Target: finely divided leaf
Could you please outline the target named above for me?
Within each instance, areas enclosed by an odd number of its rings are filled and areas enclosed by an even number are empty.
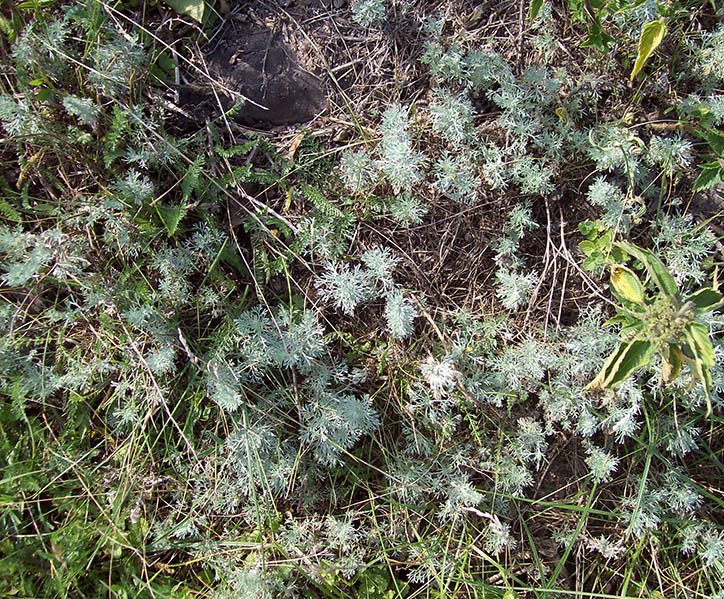
[[[651,55],[661,42],[666,32],[666,26],[662,20],[658,20],[648,23],[643,27],[639,42],[637,58],[630,76],[631,82],[635,78]]]

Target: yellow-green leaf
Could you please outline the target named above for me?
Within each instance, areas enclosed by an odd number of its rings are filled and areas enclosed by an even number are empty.
[[[205,7],[205,0],[165,0],[177,13],[186,15],[201,23],[203,22]]]
[[[617,265],[612,268],[611,277],[611,283],[618,294],[626,300],[633,302],[640,305],[644,305],[644,288],[637,275],[627,267]]]
[[[620,345],[605,363],[602,369],[593,381],[586,386],[584,390],[606,389],[614,387],[622,382],[636,370],[650,362],[653,349],[653,345],[650,341],[642,340],[634,340],[628,343]]]
[[[667,385],[673,382],[679,374],[684,360],[683,354],[680,348],[672,344],[668,344],[665,348],[662,358],[662,381]]]
[[[639,42],[637,58],[630,76],[631,82],[641,70],[648,59],[661,42],[666,32],[666,26],[663,20],[656,20],[645,25],[642,30]]]
[[[697,322],[692,322],[685,327],[691,338],[687,337],[691,346],[692,343],[696,346],[692,348],[701,360],[702,364],[708,367],[713,366],[715,362],[715,356],[714,351],[707,327],[703,323]]]
[[[678,288],[674,279],[662,261],[650,251],[638,247],[631,243],[619,241],[615,245],[643,263],[653,281],[666,296],[673,298],[677,296],[678,292]]]

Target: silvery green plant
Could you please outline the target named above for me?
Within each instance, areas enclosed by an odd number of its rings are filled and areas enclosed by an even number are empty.
[[[468,66],[466,63],[466,52],[457,46],[453,46],[447,50],[437,41],[427,42],[425,52],[420,60],[429,67],[432,76],[442,82],[460,84],[465,82],[468,76]]]
[[[715,238],[708,226],[696,223],[692,214],[664,214],[655,224],[655,232],[652,239],[658,255],[662,258],[670,272],[680,287],[685,287],[691,284],[702,285],[706,279],[705,264],[713,250]]]
[[[405,339],[409,337],[413,331],[414,320],[418,314],[416,307],[400,290],[393,290],[388,293],[385,308],[385,316],[388,328],[393,337]]]
[[[644,143],[633,131],[622,126],[610,124],[603,124],[589,130],[589,145],[587,149],[588,156],[595,162],[598,171],[615,172],[626,179],[632,185],[639,175],[640,171],[640,156]]]
[[[322,298],[333,302],[334,306],[349,315],[353,314],[356,307],[361,303],[370,299],[372,295],[372,287],[368,272],[359,264],[352,266],[346,263],[338,262],[330,262],[325,267],[325,271],[317,278],[317,287]]]
[[[360,397],[336,390],[313,394],[302,408],[303,423],[300,438],[311,446],[316,461],[322,465],[333,466],[342,462],[341,453],[351,448],[362,436],[373,433],[379,426],[379,421],[369,396]]]
[[[392,277],[392,273],[400,260],[398,257],[394,256],[388,248],[381,248],[377,247],[364,252],[359,259],[366,268],[366,274],[372,285],[377,289],[390,291],[394,285]]]
[[[379,149],[381,157],[378,163],[380,169],[386,176],[396,194],[403,193],[408,194],[412,192],[414,186],[422,181],[424,177],[422,170],[428,160],[423,153],[414,150],[412,136],[409,130],[410,124],[408,110],[395,103],[384,111],[381,125],[382,141]]]
[[[0,93],[0,121],[2,122],[4,130],[10,135],[14,135],[33,136],[41,134],[47,130],[47,122],[41,115],[37,113],[27,98],[15,98],[11,96]]]
[[[607,227],[626,235],[644,207],[635,207],[635,200],[621,190],[619,186],[600,175],[589,187],[586,195],[587,199],[592,205],[602,209],[601,222]]]
[[[80,123],[91,127],[95,128],[101,108],[97,105],[89,98],[83,98],[73,95],[69,95],[63,98],[63,106],[69,114],[77,118]]]
[[[551,193],[554,188],[552,181],[554,172],[549,165],[540,160],[536,160],[531,158],[523,158],[515,163],[512,169],[512,175],[516,183],[520,185],[521,190],[524,194],[529,195],[545,196]]]
[[[382,23],[386,20],[386,13],[385,0],[354,0],[351,5],[352,13],[352,19],[357,23],[365,27],[373,25],[378,25]]]
[[[351,315],[359,304],[376,298],[386,299],[385,316],[389,331],[395,338],[406,338],[411,334],[414,320],[417,316],[417,311],[410,299],[405,298],[401,290],[396,287],[392,273],[399,260],[386,248],[373,248],[363,253],[360,258],[361,264],[351,265],[340,262],[329,262],[323,273],[317,277],[316,283],[321,297],[332,301],[335,307]]]
[[[356,390],[361,378],[344,366],[328,362],[326,356],[327,345],[313,312],[281,308],[271,315],[262,305],[241,313],[228,332],[221,337],[217,347],[207,359],[207,384],[210,397],[227,412],[240,415],[243,424],[229,441],[235,448],[228,465],[236,472],[232,488],[246,489],[245,494],[249,494],[255,485],[276,480],[280,488],[286,485],[295,460],[296,447],[300,441],[310,448],[316,461],[323,466],[333,466],[341,462],[341,454],[351,448],[361,437],[375,431],[379,423],[370,398]],[[277,419],[271,419],[264,415],[270,410],[287,410],[291,408],[297,412],[299,430],[298,437],[290,436]],[[245,399],[247,385],[252,385],[260,398],[257,402],[258,414],[251,419],[247,412],[251,407]],[[297,385],[294,391],[279,387],[277,375],[280,370],[294,375]],[[255,473],[260,467],[267,473],[261,478]],[[246,422],[257,422],[252,428]]]
[[[404,227],[422,223],[422,217],[429,211],[422,199],[414,195],[403,195],[397,197],[392,200],[389,207],[390,213],[394,220]]]
[[[93,68],[88,74],[88,80],[94,88],[105,95],[115,99],[119,99],[129,94],[132,90],[133,79],[139,70],[145,67],[147,55],[136,33],[128,33],[120,29],[112,29],[109,35],[96,46],[92,56]]]
[[[496,280],[497,284],[495,292],[502,305],[509,310],[517,310],[529,299],[533,288],[538,279],[537,275],[533,272],[526,273],[519,271],[502,268],[496,272]]]
[[[659,172],[662,172],[667,178],[671,178],[682,173],[692,164],[694,159],[693,152],[693,146],[691,142],[682,138],[680,134],[672,137],[664,137],[653,135],[647,144],[644,156],[645,161]]]
[[[704,33],[701,37],[701,44],[697,47],[692,47],[691,69],[692,73],[703,82],[706,88],[713,89],[718,86],[724,79],[724,26],[720,25],[715,31]]]
[[[477,191],[481,183],[468,158],[465,154],[453,155],[445,151],[433,167],[434,184],[438,191],[457,202],[471,205],[476,204],[479,198]]]
[[[596,482],[607,482],[611,480],[612,475],[617,469],[619,461],[616,457],[598,447],[592,445],[588,447],[588,454],[586,461]]]
[[[355,152],[349,151],[345,151],[342,155],[340,162],[340,170],[342,178],[346,186],[355,193],[360,193],[373,186],[378,176],[377,166],[367,151],[361,150]]]
[[[501,522],[498,516],[492,515],[484,536],[484,547],[487,552],[497,557],[505,549],[514,550],[518,543],[511,533],[510,526],[506,523]]]
[[[74,55],[66,43],[71,31],[70,24],[66,19],[55,18],[44,24],[34,21],[27,25],[13,46],[12,53],[20,85],[24,87],[40,73],[58,83],[68,74],[69,66],[68,58]]]
[[[462,93],[455,94],[447,88],[439,88],[432,91],[433,101],[430,105],[430,113],[433,129],[447,141],[455,145],[461,145],[468,140],[472,132],[474,111],[472,104],[466,95]]]
[[[509,164],[506,163],[504,152],[494,142],[488,142],[479,150],[481,166],[480,169],[483,179],[490,188],[494,190],[500,190],[505,189],[511,176]]]

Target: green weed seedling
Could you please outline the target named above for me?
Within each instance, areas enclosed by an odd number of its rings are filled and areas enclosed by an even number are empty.
[[[676,379],[684,363],[689,364],[692,374],[692,383],[702,382],[707,400],[707,417],[711,412],[710,390],[712,383],[709,369],[715,362],[714,351],[707,327],[698,317],[715,309],[722,304],[723,295],[718,291],[716,277],[712,287],[703,288],[682,299],[677,284],[661,260],[651,252],[626,242],[618,242],[614,245],[642,263],[654,288],[649,292],[634,271],[618,263],[612,267],[611,285],[621,303],[616,316],[607,323],[622,323],[622,342],[605,362],[602,369],[586,389],[609,389],[622,382],[638,369],[650,363],[654,356],[660,356],[662,361],[662,380],[666,385]]]
[[[608,260],[612,260],[616,263],[622,262],[626,259],[626,255],[620,248],[613,246],[614,231],[599,220],[593,221],[588,220],[579,223],[578,228],[580,232],[584,235],[586,239],[579,243],[579,247],[587,257],[583,260],[582,267],[586,270],[600,274],[603,270]]]
[[[701,171],[694,184],[694,192],[708,189],[724,181],[724,135],[717,131],[712,130],[710,131],[701,131],[697,132],[699,136],[706,140],[710,150],[714,153],[713,160],[699,164]]]

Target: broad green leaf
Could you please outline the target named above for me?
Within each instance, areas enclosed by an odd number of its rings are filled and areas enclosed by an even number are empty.
[[[589,240],[585,240],[579,243],[579,247],[585,254],[589,255],[597,249],[596,244]]]
[[[590,239],[594,236],[600,231],[599,225],[600,224],[596,221],[585,220],[578,224],[578,228],[580,233],[586,237]]]
[[[35,94],[34,99],[39,101],[43,101],[48,100],[52,95],[52,91],[48,88],[44,88],[37,91],[39,92]]]
[[[581,47],[593,47],[602,52],[608,52],[612,43],[616,43],[616,39],[603,31],[600,25],[594,20],[589,27],[589,36],[581,45]]]
[[[722,304],[724,297],[720,292],[712,288],[704,288],[686,298],[686,302],[692,302],[697,314],[705,313],[715,309]]]
[[[601,326],[606,327],[616,324],[620,324],[627,323],[629,319],[628,315],[620,313],[615,316],[605,321]]]
[[[169,236],[174,236],[180,222],[188,210],[184,207],[176,206],[167,206],[157,205],[156,207],[159,215],[167,231]]]
[[[626,300],[641,305],[644,303],[644,288],[636,274],[631,270],[623,266],[617,265],[612,268],[611,279],[611,283],[618,294]]]
[[[666,344],[662,359],[662,379],[664,383],[668,385],[676,379],[680,372],[684,359],[681,349],[675,345],[671,344]]]
[[[699,165],[702,170],[695,182],[693,186],[693,191],[696,192],[708,189],[721,182],[724,181],[724,170],[718,161],[714,161]]]
[[[678,293],[678,288],[675,281],[661,260],[651,252],[629,243],[625,242],[617,242],[616,245],[643,263],[652,279],[659,289],[666,295],[671,298],[675,297]]]
[[[51,6],[57,2],[57,0],[27,0],[17,4],[16,8],[20,9],[24,9],[37,10],[46,8]]]
[[[536,19],[544,3],[544,0],[531,0],[530,7],[530,20],[533,21]]]
[[[724,158],[724,136],[720,132],[711,130],[707,131],[697,130],[696,134],[706,140],[712,151],[720,157]]]
[[[650,341],[637,339],[619,346],[616,350],[607,360],[602,369],[593,381],[586,386],[585,390],[604,389],[614,387],[622,382],[635,371],[650,362],[653,346]]]
[[[630,78],[631,82],[641,70],[648,59],[661,42],[666,32],[666,24],[661,20],[656,20],[645,25],[642,30],[639,42],[637,56]]]
[[[711,374],[708,367],[704,362],[702,357],[699,352],[697,340],[692,333],[691,328],[687,327],[685,330],[685,335],[687,339],[689,351],[693,354],[693,358],[689,358],[684,354],[686,362],[689,364],[692,374],[692,379],[690,389],[695,385],[697,381],[701,381],[705,393],[707,404],[707,410],[706,415],[709,416],[712,411],[712,407],[710,393],[712,383]]]
[[[582,263],[582,267],[586,270],[591,271],[595,271],[600,265],[604,257],[597,252],[597,253],[587,257]]]
[[[690,345],[693,343],[695,347],[692,348],[701,360],[703,365],[709,367],[714,365],[715,361],[715,355],[707,327],[703,323],[697,322],[691,322],[686,327],[687,339]]]
[[[206,4],[205,5],[205,0],[165,0],[177,13],[186,15],[201,23],[203,22],[204,13]]]

